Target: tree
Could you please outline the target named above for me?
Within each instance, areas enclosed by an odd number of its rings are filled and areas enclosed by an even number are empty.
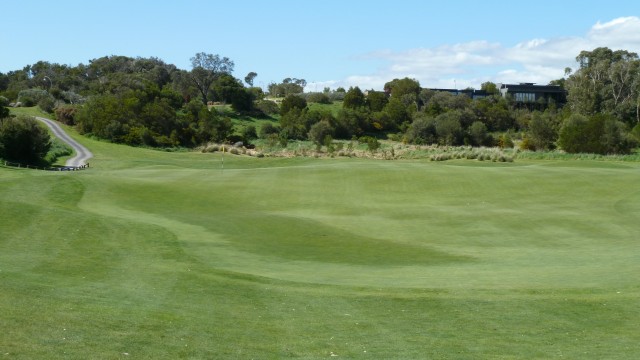
[[[388,102],[385,106],[383,111],[389,118],[389,123],[388,130],[392,130],[396,128],[405,122],[410,121],[409,115],[407,111],[407,108],[400,98],[396,97],[391,97]]]
[[[249,142],[258,138],[256,127],[253,125],[248,125],[241,130],[241,135],[245,142],[249,143]]]
[[[251,87],[253,87],[255,76],[256,78],[258,74],[255,72],[250,72],[245,76],[244,81]]]
[[[378,112],[383,110],[388,101],[387,95],[383,92],[370,90],[366,97],[366,103],[369,108],[371,112]]]
[[[395,79],[389,82],[384,85],[384,91],[394,97],[398,97],[399,98],[407,94],[414,94],[418,96],[421,90],[420,84],[417,80],[406,77],[402,79]]]
[[[417,113],[412,123],[408,128],[405,136],[408,142],[411,143],[420,145],[425,144],[432,144],[437,142],[436,123],[434,118],[424,113]]]
[[[33,117],[19,116],[16,118],[6,118],[0,121],[0,157],[12,161],[29,164],[36,164],[42,162],[51,146],[51,139],[48,132]]]
[[[226,103],[233,103],[233,99],[236,94],[241,90],[245,89],[243,85],[239,80],[228,74],[222,74],[215,80],[211,87],[212,88],[209,94],[209,99],[216,101],[220,101]]]
[[[435,120],[436,124],[436,132],[438,136],[440,143],[444,145],[458,145],[460,142],[460,137],[462,129],[460,122],[460,117],[459,112],[455,111],[450,111],[437,116]]]
[[[557,138],[557,131],[553,120],[548,113],[541,113],[536,111],[532,115],[532,117],[529,123],[529,130],[527,133],[527,137],[529,140],[531,145],[537,150],[547,150],[554,147],[553,145]]]
[[[331,104],[332,102],[327,93],[321,92],[323,93],[317,92],[312,93],[308,94],[307,99],[308,102],[314,103],[327,104]]]
[[[487,92],[487,94],[491,95],[495,95],[499,94],[499,89],[498,89],[496,84],[492,82],[488,81],[481,84],[481,90],[483,90]]]
[[[306,85],[306,80],[302,79],[292,78],[285,78],[282,82],[278,84],[274,83],[269,83],[268,90],[271,96],[280,97],[285,97],[289,95],[298,94],[303,93]]]
[[[560,131],[558,143],[566,152],[573,153],[592,153],[603,154],[628,153],[635,143],[629,140],[623,123],[617,120],[612,115],[600,114],[588,117],[578,114],[572,114],[564,123]]]
[[[601,113],[613,114],[623,121],[628,123],[640,121],[640,89],[638,85],[640,81],[640,59],[636,53],[620,50],[613,51],[605,46],[589,51],[583,51],[575,58],[580,67],[565,81],[568,92],[568,102],[573,111],[586,115]]]
[[[471,125],[468,130],[469,137],[473,145],[478,146],[485,145],[488,135],[487,128],[485,124],[479,121],[474,121]]]
[[[207,54],[202,51],[191,58],[192,69],[190,74],[190,78],[200,93],[204,104],[208,103],[208,96],[209,90],[214,81],[223,74],[232,74],[234,67],[234,62],[226,57],[222,58],[218,55]]]
[[[234,91],[231,97],[231,105],[233,110],[237,112],[243,113],[250,112],[253,108],[254,94],[247,89],[239,88]]]
[[[0,120],[4,118],[9,116],[9,109],[5,107],[9,104],[9,103],[7,98],[3,96],[0,96]]]
[[[285,113],[280,117],[280,124],[281,130],[280,135],[287,138],[292,139],[296,139],[301,140],[305,139],[309,130],[306,126],[305,122],[306,108],[304,111],[298,107],[294,107]]]
[[[363,93],[358,86],[354,87],[350,87],[345,96],[343,102],[343,108],[348,108],[353,109],[365,106],[365,97]]]
[[[292,109],[296,108],[300,110],[306,109],[307,105],[306,101],[303,97],[296,95],[289,95],[281,102],[280,115],[284,115],[291,111]]]

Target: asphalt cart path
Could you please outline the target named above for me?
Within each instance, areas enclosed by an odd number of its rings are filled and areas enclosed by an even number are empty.
[[[85,147],[76,141],[67,134],[58,123],[52,120],[41,117],[36,117],[36,119],[46,124],[51,130],[55,136],[67,144],[72,147],[76,154],[75,156],[67,160],[65,166],[77,168],[82,167],[87,164],[87,160],[93,157],[93,154]]]

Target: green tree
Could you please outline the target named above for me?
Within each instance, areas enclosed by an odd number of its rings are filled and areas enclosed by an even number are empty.
[[[270,122],[265,122],[260,128],[259,133],[260,134],[258,134],[261,139],[265,139],[274,134],[278,135],[280,131],[280,129]]]
[[[385,106],[383,111],[389,118],[389,125],[386,130],[393,130],[402,124],[406,122],[410,121],[410,117],[408,111],[407,113],[407,108],[400,98],[392,96],[388,102]]]
[[[237,112],[244,113],[249,112],[253,110],[254,99],[254,95],[250,90],[243,88],[239,88],[234,90],[233,94],[231,96],[231,105],[233,110]]]
[[[190,73],[190,79],[200,93],[202,101],[205,105],[208,101],[208,94],[212,84],[219,77],[224,74],[232,74],[234,67],[234,62],[226,57],[220,57],[219,55],[207,54],[202,51],[191,58],[192,69]]]
[[[541,113],[537,111],[532,114],[532,117],[529,123],[529,129],[527,133],[527,136],[531,145],[537,150],[547,150],[554,147],[554,143],[557,139],[558,135],[554,121],[548,113]]]
[[[304,92],[304,89],[307,83],[305,79],[290,78],[286,78],[280,83],[269,83],[268,90],[271,96],[280,97],[285,97],[289,95],[300,94]]]
[[[462,128],[460,122],[460,116],[459,112],[455,111],[451,111],[438,115],[435,120],[436,124],[436,132],[438,136],[440,143],[444,145],[457,145],[461,143],[460,140]]]
[[[338,113],[335,120],[336,122],[336,130],[335,134],[336,138],[348,139],[353,136],[360,135],[368,128],[370,119],[370,112],[362,108],[354,109],[346,109],[342,108]]]
[[[487,140],[488,134],[487,128],[485,124],[479,121],[474,121],[468,129],[468,134],[471,141],[472,145],[478,146],[485,145]]]
[[[610,115],[604,114],[599,114],[589,117],[578,114],[572,114],[564,123],[560,131],[558,143],[566,152],[573,153],[590,153],[605,154],[628,153],[636,142],[630,141],[624,124]]]
[[[402,79],[395,79],[385,84],[384,87],[385,92],[390,94],[393,97],[401,98],[404,95],[409,94],[413,94],[417,97],[421,90],[420,84],[417,80],[406,77]]]
[[[383,110],[388,101],[388,98],[385,92],[377,91],[370,90],[366,97],[366,104],[372,112],[378,112]]]
[[[9,102],[7,98],[3,96],[0,96],[0,120],[4,118],[9,116],[10,112],[8,108],[6,107],[9,103]]]
[[[331,104],[332,102],[330,98],[326,93],[325,93],[316,92],[308,94],[307,99],[308,102],[312,103],[327,104]]]
[[[350,87],[345,96],[343,102],[343,108],[348,108],[352,109],[359,108],[365,106],[365,97],[364,93],[359,89],[361,88],[357,87]]]
[[[495,95],[499,94],[499,89],[498,89],[496,84],[492,82],[488,81],[481,84],[481,90],[483,90],[487,92],[487,94],[491,95]]]
[[[297,95],[289,95],[281,102],[280,113],[281,115],[285,115],[289,112],[295,108],[299,109],[301,111],[307,108],[307,103],[305,99],[301,96]]]
[[[421,112],[416,114],[412,123],[408,128],[405,134],[406,140],[410,143],[421,145],[424,144],[433,144],[437,142],[436,122],[434,117]]]
[[[565,81],[568,92],[568,103],[573,111],[586,115],[593,115],[599,113],[613,114],[627,123],[640,122],[640,72],[640,59],[636,53],[620,50],[614,51],[604,46],[590,51],[583,51],[575,58],[580,67]]]
[[[251,87],[253,87],[255,76],[256,78],[258,74],[255,72],[250,72],[245,76],[244,81]]]
[[[16,118],[6,118],[0,121],[0,157],[12,161],[28,164],[36,164],[41,163],[49,150],[51,146],[51,139],[47,131],[33,117],[19,116]]]
[[[211,87],[211,91],[209,93],[209,99],[216,101],[220,101],[226,103],[233,103],[235,96],[245,96],[240,92],[245,89],[240,81],[229,74],[222,74],[216,78]]]
[[[280,134],[290,139],[295,139],[302,140],[306,138],[308,131],[305,120],[306,110],[307,109],[303,110],[297,107],[294,107],[285,113],[280,117],[280,127],[281,129]]]
[[[249,142],[258,138],[256,127],[253,125],[248,125],[241,130],[241,135],[245,142],[249,143]]]

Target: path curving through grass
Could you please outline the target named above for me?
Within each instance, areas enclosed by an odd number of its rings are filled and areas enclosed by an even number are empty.
[[[90,150],[72,138],[60,127],[58,123],[52,120],[42,117],[35,117],[37,120],[42,122],[50,128],[54,135],[62,141],[69,145],[75,151],[75,156],[74,156],[67,160],[65,165],[69,167],[80,167],[87,164],[88,160],[93,157],[93,155]]]

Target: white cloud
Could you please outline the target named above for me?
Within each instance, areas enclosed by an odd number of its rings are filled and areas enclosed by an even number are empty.
[[[547,39],[527,39],[511,47],[506,47],[501,44],[484,41],[475,41],[429,48],[419,48],[398,52],[388,50],[367,54],[362,59],[383,60],[387,65],[373,74],[363,74],[350,76],[340,81],[331,82],[336,86],[359,86],[365,89],[381,89],[385,83],[395,78],[416,78],[424,87],[478,87],[484,81],[511,83],[516,82],[531,82],[545,84],[552,80],[563,76],[565,67],[574,67],[576,56],[583,50],[589,50],[599,47],[608,47],[614,50],[622,49],[640,53],[640,17],[633,16],[617,18],[604,23],[598,22],[582,37],[562,37]]]

